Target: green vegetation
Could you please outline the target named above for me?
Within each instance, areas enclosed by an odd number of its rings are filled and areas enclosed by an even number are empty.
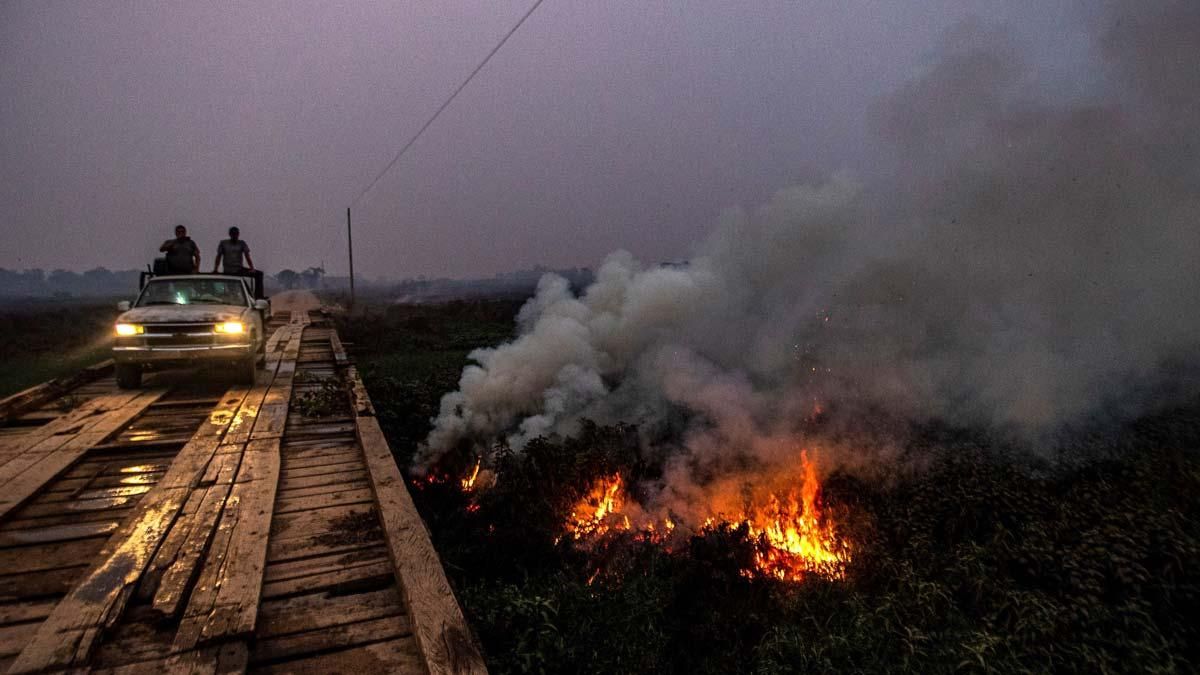
[[[0,307],[0,360],[5,365],[0,371],[0,397],[14,393],[47,380],[72,373],[82,368],[108,358],[113,322],[118,313],[115,308],[116,300],[87,299],[83,300],[28,300]]]
[[[1200,518],[1200,399],[1117,428],[1091,430],[1056,448],[1053,462],[1007,448],[963,430],[922,427],[908,433],[908,448],[885,481],[860,473],[835,473],[824,482],[824,501],[856,548],[845,580],[790,583],[744,576],[756,544],[740,528],[713,529],[670,550],[625,533],[586,551],[561,535],[563,516],[596,477],[620,470],[635,482],[662,469],[639,454],[634,428],[587,425],[577,437],[538,439],[519,455],[501,449],[489,466],[502,477],[492,488],[465,494],[453,478],[464,475],[472,459],[453,456],[443,468],[447,480],[413,481],[415,497],[494,673],[552,673],[1049,672],[1196,672],[1200,657]],[[402,466],[427,431],[441,394],[453,389],[469,348],[494,344],[512,333],[513,303],[471,303],[375,309],[342,323]]]

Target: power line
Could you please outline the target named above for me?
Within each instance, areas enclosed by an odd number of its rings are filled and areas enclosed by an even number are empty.
[[[352,207],[375,186],[393,167],[405,153],[433,123],[508,40],[540,5],[545,0],[536,0],[530,8],[520,19],[504,36],[479,64],[396,154],[393,158],[384,168],[355,198],[351,203]]]

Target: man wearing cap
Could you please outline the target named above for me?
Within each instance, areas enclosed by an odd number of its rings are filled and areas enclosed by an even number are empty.
[[[249,247],[245,241],[240,239],[240,229],[235,226],[228,229],[229,238],[220,242],[218,248],[213,270],[214,274],[218,271],[218,267],[223,264],[225,274],[249,276],[255,278],[255,287],[254,291],[256,298],[263,298],[263,276],[261,272],[255,270]],[[243,265],[242,260],[244,256],[247,265]]]

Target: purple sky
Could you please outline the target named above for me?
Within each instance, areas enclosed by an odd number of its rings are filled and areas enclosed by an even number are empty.
[[[870,102],[922,68],[943,29],[970,16],[1005,25],[1019,37],[1048,82],[1071,82],[1081,31],[1072,0],[997,3],[978,0],[816,0],[809,2],[587,2],[547,0],[393,170],[355,208],[356,268],[365,276],[474,276],[541,264],[594,266],[606,252],[622,247],[647,260],[683,258],[726,206],[758,204],[779,188],[844,167],[870,172],[873,144],[863,122]],[[260,266],[270,271],[325,263],[331,273],[345,272],[344,208],[528,7],[531,1],[301,3],[59,2],[35,0],[0,5],[0,267],[136,268],[149,261],[176,221],[188,224],[209,265],[218,240],[229,225],[239,224]]]

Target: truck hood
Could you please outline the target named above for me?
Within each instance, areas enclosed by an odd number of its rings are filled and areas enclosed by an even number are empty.
[[[247,308],[233,305],[161,305],[135,308],[120,315],[117,320],[120,323],[137,323],[144,324],[167,323],[216,323],[241,319]]]

